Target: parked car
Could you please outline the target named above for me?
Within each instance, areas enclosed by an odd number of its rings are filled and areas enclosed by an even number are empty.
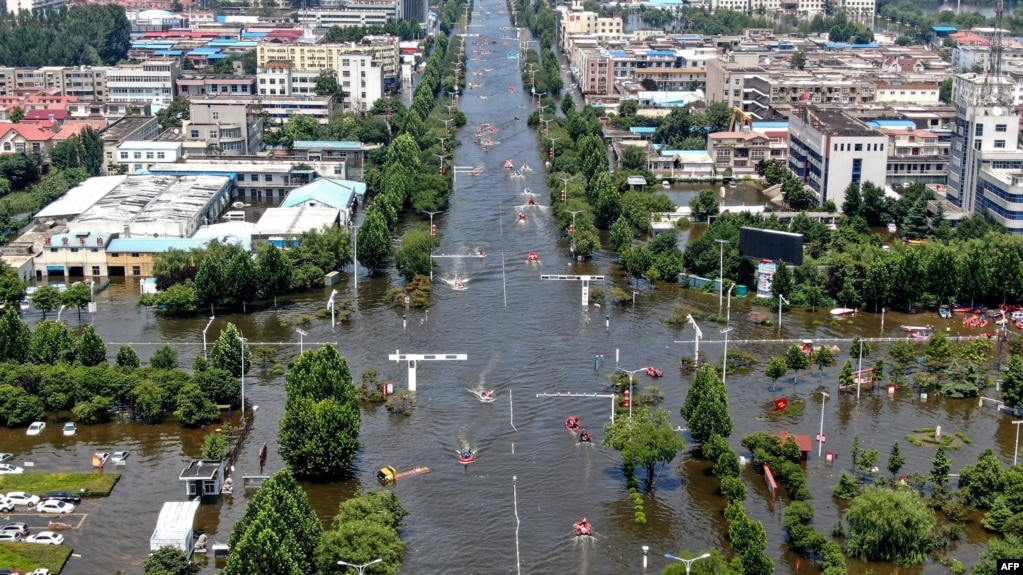
[[[0,463],[0,474],[20,474],[24,472],[23,468],[19,467],[9,464],[4,463]]]
[[[53,499],[55,500],[47,500],[43,501],[36,506],[36,510],[41,513],[68,514],[74,511],[76,505],[64,501]]]
[[[50,570],[46,568],[38,568],[27,574],[28,575],[50,575]]]
[[[116,451],[111,454],[111,461],[115,464],[125,463],[127,459],[131,453],[128,451]]]
[[[0,496],[0,512],[9,512],[14,510],[15,506],[13,502],[8,499],[4,496]]]
[[[52,531],[43,531],[25,538],[23,542],[32,543],[54,545],[61,545],[64,541],[63,535]]]
[[[27,430],[27,435],[33,436],[40,435],[45,428],[47,423],[38,421],[31,423]]]
[[[12,531],[17,532],[24,536],[28,535],[30,532],[30,530],[26,523],[20,522],[15,522],[11,523],[8,523],[0,527],[0,533]]]
[[[24,536],[20,532],[14,531],[2,531],[0,534],[0,542],[19,542],[23,540]],[[2,571],[0,571],[0,575],[2,575]]]
[[[63,436],[74,436],[77,432],[77,425],[73,422],[66,422],[63,427]]]
[[[55,500],[78,504],[83,499],[79,495],[65,491],[52,491],[42,495],[41,498],[43,501],[50,500]]]
[[[5,496],[16,505],[21,506],[34,506],[38,504],[41,499],[40,497],[27,492],[9,492]]]
[[[9,453],[0,453],[0,463],[5,463],[11,459],[13,458],[13,454]]]

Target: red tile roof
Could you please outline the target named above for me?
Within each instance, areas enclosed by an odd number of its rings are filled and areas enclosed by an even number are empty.
[[[3,122],[0,122],[0,137],[4,137],[12,131],[15,131],[27,141],[39,142],[51,140],[55,134],[49,131],[39,129],[38,127],[33,125],[20,123],[16,124]]]
[[[783,430],[776,435],[784,444],[789,436],[794,437],[797,444],[801,452],[810,452],[812,449],[812,442],[810,436],[806,434],[790,434],[787,430]]]

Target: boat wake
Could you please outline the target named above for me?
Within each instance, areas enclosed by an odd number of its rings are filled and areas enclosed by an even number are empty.
[[[468,279],[455,276],[455,278],[442,278],[442,281],[450,286],[453,290],[458,291],[463,291],[467,290]]]

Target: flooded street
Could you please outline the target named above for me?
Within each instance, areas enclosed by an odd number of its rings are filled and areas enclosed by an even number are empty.
[[[707,464],[684,454],[662,472],[655,492],[644,497],[648,524],[636,526],[616,453],[599,445],[611,409],[608,398],[537,398],[543,392],[606,393],[605,377],[618,367],[632,371],[653,364],[665,372],[659,381],[640,374],[642,383],[660,386],[678,426],[686,426],[677,413],[691,380],[678,369],[680,356],[693,354],[693,331],[664,325],[678,304],[717,314],[718,297],[665,284],[636,286],[635,306],[581,307],[579,282],[540,280],[540,274],[604,274],[606,288],[630,285],[607,253],[577,264],[546,208],[527,207],[527,220],[517,220],[527,186],[543,207],[549,203],[536,137],[525,125],[530,105],[499,28],[510,25],[503,3],[480,2],[470,31],[497,40],[489,54],[472,54],[472,37],[466,43],[469,77],[485,85],[466,92],[458,105],[470,121],[459,131],[455,165],[480,168],[480,175],[459,174],[448,210],[434,218],[442,238],[436,255],[468,255],[479,248],[487,258],[439,258],[431,309],[404,311],[386,306],[386,291],[394,285],[393,275],[370,278],[361,267],[357,290],[348,272],[338,287],[338,300],[352,299],[357,309],[351,322],[334,328],[318,317],[305,330],[304,345],[336,344],[357,378],[371,368],[403,390],[409,381],[406,365],[387,361],[388,353],[468,354],[468,360],[419,363],[417,406],[410,417],[390,415],[382,406],[364,406],[362,443],[355,479],[326,485],[306,485],[311,502],[328,527],[339,502],[359,490],[379,488],[373,476],[381,466],[430,466],[430,474],[400,480],[393,488],[411,513],[402,536],[407,547],[404,573],[517,573],[517,549],[522,573],[641,574],[642,545],[650,546],[650,572],[659,572],[667,563],[662,554],[718,548],[730,556],[720,498]],[[742,434],[759,431],[817,434],[821,415],[820,389],[832,394],[824,408],[825,447],[839,455],[833,467],[814,457],[806,464],[818,531],[829,534],[839,515],[829,492],[849,463],[853,436],[881,452],[882,467],[893,442],[901,441],[907,472],[929,473],[933,447],[911,447],[904,437],[915,428],[941,426],[946,433],[965,432],[974,442],[951,454],[954,474],[989,446],[1011,464],[1015,430],[1008,419],[970,400],[921,399],[907,390],[888,396],[837,394],[837,373],[850,352],[844,343],[837,364],[819,373],[815,367],[781,380],[773,392],[763,370],[770,355],[783,355],[787,344],[750,344],[741,340],[900,336],[899,323],[945,325],[932,313],[914,316],[865,314],[833,325],[826,310],[787,312],[781,328],[754,325],[747,317],[752,308],[740,299],[732,304],[731,348],[754,353],[761,361],[751,373],[727,373],[736,449]],[[68,575],[139,574],[162,503],[186,499],[177,474],[200,453],[204,430],[185,430],[176,425],[150,426],[119,420],[107,426],[81,426],[78,437],[63,438],[55,422],[39,437],[26,437],[23,429],[0,430],[0,450],[16,453],[15,462],[33,461],[38,471],[88,471],[92,451],[132,450],[127,466],[106,468],[124,473],[110,498],[85,501],[83,527],[64,533],[76,553],[63,572]],[[136,307],[138,285],[115,283],[96,296],[100,312],[88,318],[107,342],[111,360],[120,344],[131,343],[144,361],[163,343],[174,344],[186,369],[201,351],[206,317],[183,320],[156,319],[151,310]],[[276,363],[287,364],[300,352],[295,318],[325,308],[330,289],[281,299],[279,308],[216,318],[207,336],[211,344],[228,321],[237,324],[252,346],[277,349]],[[264,377],[255,368],[245,380],[251,432],[240,448],[234,477],[259,474],[258,453],[263,442],[269,443],[268,474],[283,466],[275,442],[284,402],[283,377]],[[785,552],[780,504],[772,505],[761,477],[746,469],[749,516],[764,522],[777,573],[795,573],[796,556]],[[239,488],[234,495],[201,508],[196,527],[223,543],[244,510],[246,495]],[[785,421],[760,420],[776,396],[808,398],[806,411]],[[932,561],[915,569],[850,564],[852,573],[946,574],[947,569]],[[974,523],[952,555],[970,566],[982,549],[983,533]],[[721,359],[721,326],[704,321],[701,349],[710,361]],[[562,426],[570,414],[595,435],[593,445],[580,445]],[[489,153],[472,143],[476,125],[486,122],[499,129]],[[586,542],[574,538],[571,525],[586,515],[597,535]],[[497,402],[483,405],[466,390],[480,385],[497,390]],[[463,468],[455,452],[465,444],[479,448],[478,461]],[[505,159],[537,168],[516,179],[503,166]],[[468,289],[456,292],[443,279],[465,278]],[[65,313],[62,319],[77,329],[77,314]],[[529,251],[539,252],[540,263],[526,263]],[[517,546],[514,498],[521,523]],[[777,310],[756,308],[772,318]],[[605,358],[595,371],[594,356]],[[481,78],[470,74],[490,68]]]

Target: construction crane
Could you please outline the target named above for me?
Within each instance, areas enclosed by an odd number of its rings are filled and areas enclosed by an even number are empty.
[[[740,131],[752,131],[753,118],[739,107],[733,107],[729,125],[729,131],[733,132]]]

